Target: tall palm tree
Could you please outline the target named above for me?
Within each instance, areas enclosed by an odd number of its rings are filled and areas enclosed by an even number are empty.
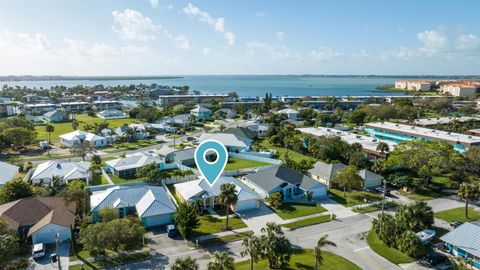
[[[480,185],[476,184],[473,184],[463,183],[460,187],[458,191],[457,196],[461,199],[465,200],[465,216],[467,220],[468,218],[468,210],[469,202],[478,199],[480,196]]]
[[[227,184],[222,184],[220,188],[221,190],[220,195],[219,193],[218,199],[219,203],[225,206],[226,208],[226,224],[225,229],[228,230],[229,213],[230,207],[233,207],[238,201],[238,197],[235,184],[231,183],[225,183]]]
[[[199,268],[199,266],[195,259],[194,259],[189,256],[188,257],[184,257],[176,259],[173,265],[172,265],[170,269],[173,270],[198,270]]]
[[[209,270],[233,270],[234,268],[234,260],[229,254],[227,251],[223,251],[219,252],[215,252],[214,254],[213,261],[208,263],[207,268]]]
[[[324,235],[319,239],[315,248],[314,247],[315,265],[314,269],[317,270],[320,263],[321,265],[323,261],[322,248],[323,248],[327,246],[332,246],[336,247],[336,245],[335,243],[328,240],[327,241],[328,235]]]
[[[245,248],[246,249],[241,252],[241,256],[249,256],[250,258],[250,270],[253,270],[254,263],[258,263],[259,259],[262,257],[263,251],[263,245],[261,239],[258,237],[253,235],[243,240],[242,244]]]
[[[384,142],[381,142],[377,145],[376,149],[378,152],[379,150],[381,154],[385,159],[386,157],[386,153],[390,150],[388,144]]]

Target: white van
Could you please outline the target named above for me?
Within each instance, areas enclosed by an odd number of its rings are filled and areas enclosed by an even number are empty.
[[[45,244],[41,243],[37,244],[33,245],[32,256],[35,260],[35,258],[40,258],[44,256],[45,256]]]

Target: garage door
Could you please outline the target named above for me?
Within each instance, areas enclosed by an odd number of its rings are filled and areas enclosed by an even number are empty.
[[[142,222],[145,227],[151,227],[168,224],[172,222],[172,215],[170,214],[164,214],[166,215],[161,215],[146,217],[142,219]]]
[[[242,211],[251,209],[258,208],[258,200],[250,200],[246,201],[238,202],[236,206],[236,211]]]
[[[318,187],[318,188],[311,189],[310,191],[312,192],[312,196],[315,197],[320,197],[325,196],[327,195],[327,191],[326,188],[322,187]]]
[[[42,243],[55,243],[56,239],[57,232],[58,230],[60,242],[66,241],[70,239],[71,237],[70,229],[65,227],[52,224],[51,224],[44,227],[36,232],[32,235],[32,242],[33,244]]]
[[[382,183],[382,179],[380,178],[376,178],[378,179],[370,179],[367,181],[365,181],[365,188],[370,188],[380,186]]]

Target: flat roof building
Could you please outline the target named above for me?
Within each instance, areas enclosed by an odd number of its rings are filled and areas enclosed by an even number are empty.
[[[200,95],[160,95],[158,98],[159,102],[161,106],[169,104],[183,103],[188,102],[192,102],[199,103],[203,102],[207,100],[216,99],[220,99],[226,101],[230,99],[230,95],[218,94],[204,94]]]
[[[366,130],[371,136],[377,138],[398,143],[413,140],[420,140],[429,141],[438,140],[447,142],[453,145],[456,150],[462,152],[473,146],[480,146],[480,137],[476,136],[437,130],[426,128],[388,122],[377,122],[375,123],[369,123],[365,124]]]
[[[417,126],[428,127],[432,127],[438,125],[448,124],[455,121],[456,122],[463,123],[471,121],[476,122],[480,122],[480,117],[473,117],[464,116],[460,117],[448,117],[430,118],[416,119],[412,122]]]

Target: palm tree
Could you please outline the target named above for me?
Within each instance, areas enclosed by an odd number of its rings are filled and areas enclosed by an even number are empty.
[[[59,190],[60,187],[62,183],[62,180],[60,176],[54,175],[53,175],[51,179],[51,188],[53,193],[56,194]]]
[[[222,133],[225,129],[225,124],[224,126],[222,122],[219,127],[219,128]]]
[[[280,226],[273,222],[268,222],[265,227],[261,229],[262,234],[261,239],[264,248],[263,250],[263,254],[268,260],[270,269],[278,269],[285,265],[291,258],[292,250],[291,244],[284,234]]]
[[[210,270],[233,270],[234,268],[234,260],[229,254],[227,251],[223,251],[219,252],[215,252],[214,254],[213,261],[208,263],[207,269]]]
[[[458,191],[457,196],[461,199],[465,200],[465,216],[467,220],[468,218],[468,208],[469,202],[478,199],[480,196],[480,185],[477,184],[473,184],[463,183],[460,187]]]
[[[77,130],[79,125],[78,120],[77,121],[74,117],[72,120],[71,126],[73,130]]]
[[[179,258],[175,260],[174,264],[172,265],[170,269],[173,270],[198,270],[199,268],[199,266],[195,259],[192,258],[188,256],[188,257]]]
[[[235,184],[231,183],[221,184],[221,191],[218,197],[218,202],[226,207],[226,225],[225,229],[227,230],[229,229],[228,225],[229,217],[229,209],[238,202],[238,197]]]
[[[322,248],[323,248],[327,246],[332,246],[336,247],[336,245],[335,243],[328,240],[327,241],[328,235],[324,235],[319,239],[315,248],[314,247],[315,265],[314,269],[317,270],[320,263],[321,265],[323,261]]]
[[[54,130],[54,126],[50,125],[47,125],[46,124],[45,129],[48,134],[48,143],[50,144],[51,137],[51,133],[54,132],[55,128]]]
[[[253,235],[243,240],[242,244],[245,248],[246,249],[241,252],[241,256],[249,256],[250,258],[250,270],[253,270],[254,263],[258,263],[259,259],[262,257],[263,249],[263,245],[261,239],[258,237]]]
[[[384,142],[379,142],[379,144],[378,144],[376,149],[378,152],[379,150],[381,154],[385,159],[386,157],[386,153],[390,150],[388,144]]]

